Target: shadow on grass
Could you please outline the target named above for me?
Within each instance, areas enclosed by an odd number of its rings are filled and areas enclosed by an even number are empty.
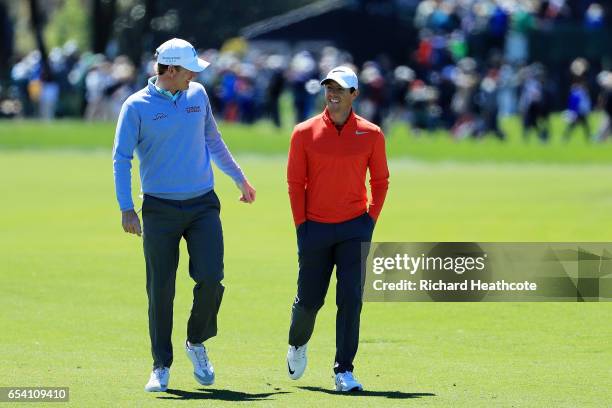
[[[305,386],[301,386],[297,388],[309,391],[320,392],[328,394],[346,396],[360,396],[383,397],[391,399],[406,399],[426,397],[436,396],[436,394],[430,393],[409,393],[398,391],[368,391],[370,390],[341,393],[334,390],[327,389],[319,387]]]
[[[186,391],[174,389],[168,389],[165,393],[174,395],[174,397],[170,396],[159,396],[158,399],[177,400],[215,400],[241,402],[265,400],[272,400],[271,396],[279,394],[288,394],[288,391],[283,391],[260,393],[249,393],[238,391],[219,389],[213,389],[207,388],[205,389],[200,389],[199,392]]]

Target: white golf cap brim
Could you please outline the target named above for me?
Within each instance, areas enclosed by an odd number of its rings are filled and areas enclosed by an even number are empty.
[[[319,83],[322,85],[326,85],[324,84],[331,80],[339,84],[342,88],[347,88],[345,89],[351,88],[347,83],[347,82],[342,79],[339,75],[335,75],[331,74],[333,75],[329,75]]]
[[[211,64],[203,59],[198,58],[197,52],[193,46],[187,41],[177,38],[173,38],[160,45],[156,50],[158,54],[157,58],[157,62],[164,65],[180,66],[193,72],[201,72]]]
[[[327,75],[320,83],[321,85],[325,85],[326,82],[331,80],[335,82],[343,88],[348,89],[353,88],[358,89],[358,80],[356,74],[349,68],[344,66],[340,66],[331,70]]]
[[[195,60],[189,63],[182,65],[181,66],[193,72],[201,72],[205,69],[210,65],[210,63],[200,58],[196,58]]]

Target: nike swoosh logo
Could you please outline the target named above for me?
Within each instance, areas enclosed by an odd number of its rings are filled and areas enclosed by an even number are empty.
[[[289,366],[289,362],[287,362],[287,364],[288,370],[291,375],[293,375],[295,371],[291,369],[290,364]]]
[[[364,131],[356,131],[355,134],[357,135],[361,135],[369,133],[370,132]]]

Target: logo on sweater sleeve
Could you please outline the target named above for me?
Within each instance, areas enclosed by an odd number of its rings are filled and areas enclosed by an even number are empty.
[[[201,109],[199,105],[194,105],[196,106],[190,106],[186,108],[186,113],[194,113],[201,112]]]

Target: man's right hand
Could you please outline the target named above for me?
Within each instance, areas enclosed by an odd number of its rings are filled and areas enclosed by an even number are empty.
[[[122,211],[122,225],[125,232],[141,236],[142,232],[141,227],[140,220],[136,212],[132,209],[130,210]]]

